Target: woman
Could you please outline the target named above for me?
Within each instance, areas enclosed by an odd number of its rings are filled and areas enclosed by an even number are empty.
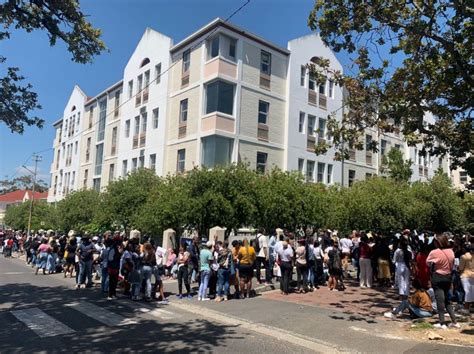
[[[435,328],[446,329],[445,316],[446,309],[449,314],[451,322],[448,327],[459,328],[460,327],[456,320],[453,308],[450,302],[448,293],[451,287],[451,275],[454,265],[454,254],[449,244],[448,238],[446,234],[440,234],[436,236],[434,241],[437,248],[431,251],[428,256],[426,261],[431,270],[431,282],[434,290],[439,319],[439,323],[435,324]]]
[[[378,272],[377,277],[380,285],[388,287],[390,286],[391,273],[390,270],[390,250],[387,243],[387,238],[383,237],[380,240],[374,253],[378,264]]]
[[[343,266],[341,258],[341,254],[336,240],[334,240],[332,249],[328,253],[328,269],[329,277],[328,286],[330,291],[335,291],[344,290],[344,286],[341,279],[342,274]]]
[[[147,242],[143,246],[143,251],[140,256],[141,262],[141,276],[145,284],[145,301],[151,301],[151,294],[152,288],[151,279],[153,268],[156,264],[155,251],[151,243]]]
[[[173,249],[172,248],[168,248],[166,265],[165,266],[165,272],[168,278],[169,279],[173,278],[173,266],[175,265],[176,255]]]
[[[75,238],[74,237],[69,240],[69,241],[66,247],[64,255],[65,261],[64,277],[66,278],[69,271],[69,275],[71,279],[73,277],[73,273],[75,269],[75,255],[77,247],[77,242]]]
[[[296,248],[296,258],[297,282],[298,293],[304,293],[308,291],[307,280],[307,272],[308,272],[306,256],[306,240],[301,238],[298,242],[300,246]]]
[[[460,276],[463,287],[465,293],[464,304],[464,308],[468,315],[469,313],[471,304],[474,302],[474,263],[472,255],[472,248],[466,244],[464,247],[462,256],[460,258],[460,262],[459,266]]]
[[[177,276],[178,284],[178,289],[179,291],[178,298],[183,299],[182,290],[183,280],[187,293],[187,298],[192,298],[190,288],[188,270],[188,265],[190,257],[190,253],[186,251],[184,245],[180,245],[179,252],[177,258],[178,272]]]
[[[289,239],[287,238],[282,242],[282,246],[276,249],[277,255],[277,261],[279,264],[281,269],[280,288],[282,295],[289,295],[289,290],[290,282],[292,277],[293,265],[292,263],[294,254],[291,246],[289,246]]]
[[[359,248],[359,256],[360,278],[360,288],[366,288],[364,287],[371,288],[372,286],[373,274],[371,261],[372,253],[372,249],[369,245],[367,234],[363,234],[360,239]]]
[[[398,280],[398,287],[400,299],[402,302],[408,299],[410,292],[410,270],[412,258],[412,254],[408,249],[408,245],[406,239],[402,237],[393,257],[393,261],[396,266],[396,277]]]
[[[218,252],[218,256],[217,261],[219,267],[217,271],[218,282],[216,302],[224,301],[228,301],[229,291],[229,287],[230,269],[232,261],[232,254],[228,247],[228,242],[224,241]]]
[[[38,248],[38,257],[37,266],[35,274],[36,276],[38,273],[39,269],[42,269],[43,274],[45,275],[46,273],[46,269],[48,256],[51,251],[51,248],[49,244],[47,239],[43,239],[41,242],[40,246]]]
[[[417,271],[416,277],[420,283],[421,287],[425,289],[430,289],[430,271],[428,266],[426,262],[429,252],[429,247],[427,243],[422,243],[419,251],[416,257],[416,273]]]
[[[239,299],[240,297],[240,292],[239,285],[240,281],[239,276],[239,261],[238,257],[240,246],[240,242],[236,240],[232,241],[232,262],[230,270],[230,279],[229,283],[234,286],[235,290],[235,292],[233,296],[234,299]]]
[[[255,249],[249,245],[249,241],[245,238],[243,241],[242,247],[240,247],[238,255],[239,265],[240,288],[241,292],[241,297],[243,300],[245,293],[249,298],[251,292],[253,272],[254,263],[256,259]]]
[[[213,246],[212,241],[208,241],[205,246],[200,252],[200,276],[201,274],[198,296],[198,301],[206,301],[211,300],[206,295],[210,277],[211,271],[211,264],[214,259],[212,254],[212,250]]]
[[[107,269],[109,277],[108,300],[112,300],[116,298],[116,289],[117,287],[120,268],[121,254],[121,245],[122,245],[120,237],[114,237],[113,242],[109,249],[107,261]]]

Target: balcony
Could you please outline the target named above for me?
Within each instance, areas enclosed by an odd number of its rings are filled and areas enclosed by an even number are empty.
[[[258,126],[257,132],[257,136],[258,140],[268,141],[269,139],[269,129],[268,125],[259,123]]]
[[[260,80],[259,85],[260,83],[260,88],[267,89],[265,90],[270,90],[271,88],[271,77],[268,75],[261,73],[260,76]]]
[[[222,113],[212,113],[212,114],[204,116],[201,123],[201,131],[211,131],[220,130],[232,133],[234,133],[234,123],[235,121],[233,117],[221,114]]]
[[[140,148],[144,147],[146,142],[146,133],[144,132],[140,134],[139,144]]]
[[[137,134],[133,136],[133,140],[132,147],[134,149],[138,148],[139,136],[138,134]]]
[[[309,89],[308,92],[308,103],[315,106],[317,105],[317,95],[315,91]]]
[[[140,104],[141,106],[141,92],[138,92],[136,96],[136,101],[135,103],[137,108]]]
[[[366,164],[370,166],[372,166],[373,162],[373,156],[372,152],[366,152]]]
[[[149,88],[147,87],[145,87],[142,92],[142,96],[143,104],[147,103],[149,98]]]
[[[428,167],[424,167],[423,172],[424,176],[427,177],[428,177]]]
[[[187,72],[183,72],[181,82],[181,88],[184,88],[188,86],[189,84],[189,69]]]
[[[186,136],[187,124],[186,122],[181,122],[178,131],[178,138],[182,138]]]
[[[314,136],[310,135],[308,135],[307,138],[307,151],[312,152],[316,151],[315,150],[315,144],[316,140]]]
[[[319,94],[319,107],[322,109],[326,110],[327,108],[327,97],[325,95]]]
[[[207,79],[211,79],[218,76],[222,75],[234,78],[238,77],[237,76],[237,65],[234,63],[228,61],[218,57],[211,60],[205,64],[204,69],[204,77]]]
[[[114,117],[118,117],[119,115],[119,108],[118,107],[114,109]]]
[[[115,155],[116,153],[116,145],[112,145],[111,150],[111,155]]]

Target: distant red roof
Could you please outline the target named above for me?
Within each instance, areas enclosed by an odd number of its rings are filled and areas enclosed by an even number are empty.
[[[21,202],[23,201],[26,193],[28,193],[29,200],[30,198],[31,200],[32,191],[26,190],[19,190],[0,195],[0,202],[8,202],[12,203]],[[48,193],[49,192],[42,192],[44,193],[36,192],[34,194],[34,199],[36,200],[47,199]]]

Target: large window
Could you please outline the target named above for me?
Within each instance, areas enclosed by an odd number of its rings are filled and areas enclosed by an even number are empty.
[[[263,101],[259,101],[259,102],[258,123],[267,125],[268,124],[269,104],[268,102]]]
[[[134,135],[138,135],[139,134],[140,124],[140,116],[136,116],[135,118]]]
[[[143,80],[143,76],[141,75],[140,74],[137,78],[137,93],[138,93],[142,90]]]
[[[355,170],[349,170],[348,182],[349,186],[352,186],[355,180]]]
[[[125,136],[127,139],[130,135],[130,119],[128,119],[127,121],[126,119],[125,126]]]
[[[207,41],[207,59],[209,60],[216,57],[220,56],[230,60],[235,61],[236,57],[236,40],[221,34],[218,34],[212,38]]]
[[[304,164],[305,160],[303,159],[298,159],[298,171],[302,174],[303,174],[304,168]]]
[[[333,171],[333,166],[332,164],[328,164],[327,167],[327,176],[326,183],[328,184],[332,184],[332,183],[333,177],[332,179]]]
[[[96,146],[96,151],[95,168],[95,172],[94,170],[95,175],[100,175],[102,172],[103,154],[103,147],[104,147],[103,143]]]
[[[116,152],[117,138],[118,128],[116,127],[114,127],[112,131],[111,153],[113,156]]]
[[[109,182],[113,180],[114,179],[115,169],[115,164],[110,164],[109,169]]]
[[[128,161],[127,160],[123,160],[122,163],[122,175],[124,178],[127,174],[128,165]]]
[[[88,169],[85,169],[84,174],[83,184],[83,188],[86,188],[87,187],[88,175]]]
[[[262,74],[265,74],[269,76],[271,75],[271,54],[267,52],[262,50],[261,53],[261,62],[260,69]]]
[[[320,183],[324,183],[324,179],[325,165],[324,163],[318,163],[317,166],[317,182]]]
[[[144,74],[144,88],[148,87],[149,86],[150,78],[150,70],[147,70]]]
[[[136,172],[137,168],[138,161],[137,158],[132,158],[132,163],[131,170],[132,174],[134,172]]]
[[[305,86],[306,76],[306,66],[304,65],[301,66],[300,79],[300,86],[304,87]]]
[[[210,136],[202,139],[202,156],[203,154],[202,162],[203,166],[207,168],[213,168],[216,166],[226,166],[230,164],[232,156],[233,140],[228,138],[217,136]]]
[[[219,34],[208,41],[208,59],[210,59],[218,56],[219,54]]]
[[[87,138],[86,149],[86,157],[85,155],[86,162],[88,162],[90,158],[91,139],[91,137],[89,137]]]
[[[183,123],[187,122],[188,108],[188,99],[183,99],[185,100],[180,101],[180,114],[179,118],[181,123]]]
[[[98,192],[100,192],[101,183],[101,179],[99,178],[94,178],[93,181],[93,189]]]
[[[129,99],[132,98],[133,94],[133,80],[130,80],[128,83],[128,97]]]
[[[319,94],[324,95],[326,95],[326,84],[325,82],[319,85]]]
[[[120,103],[120,91],[116,91],[115,94],[114,104],[114,108],[116,111],[119,107]]]
[[[268,154],[263,152],[257,152],[256,167],[257,172],[262,173],[262,174],[266,172],[267,168],[267,164]]]
[[[149,168],[153,170],[154,171],[155,171],[156,163],[156,154],[151,154],[149,158]]]
[[[386,153],[387,147],[387,141],[383,139],[381,140],[380,151],[380,152],[383,157]]]
[[[161,80],[161,63],[160,63],[156,65],[155,66],[155,80],[156,84],[159,84]]]
[[[185,51],[184,50],[182,57],[183,62],[182,63],[182,72],[187,74],[190,68],[190,51],[189,49]]]
[[[298,129],[299,133],[304,133],[305,121],[305,114],[304,112],[300,112],[299,115],[299,124]]]
[[[328,95],[330,98],[334,98],[334,81],[330,80],[329,79],[329,84]]]
[[[158,128],[159,116],[159,108],[154,108],[152,112],[153,118],[153,129],[154,129]]]
[[[181,149],[177,151],[177,165],[176,172],[179,173],[183,173],[185,170],[185,149]]]
[[[320,118],[319,119],[318,134],[318,138],[321,139],[325,139],[326,137],[326,119]]]
[[[234,88],[234,85],[228,83],[223,81],[218,80],[211,83],[206,86],[206,114],[215,112],[219,112],[231,115],[233,114]]]
[[[315,91],[316,83],[315,76],[310,71],[309,76],[309,89],[313,91]]]
[[[104,140],[105,132],[106,118],[107,100],[105,99],[99,103],[99,117],[98,132],[97,141],[99,142],[103,140]]]
[[[306,178],[308,182],[313,182],[314,180],[314,172],[315,162],[313,161],[308,160],[307,162],[306,171]]]
[[[307,134],[313,136],[315,133],[315,129],[316,117],[311,115],[308,115],[308,124],[307,122],[308,129]]]
[[[367,152],[371,152],[372,140],[372,136],[370,135],[366,135],[366,150]]]
[[[141,115],[142,127],[141,131],[142,133],[146,133],[147,129],[147,114],[146,112],[142,112]]]

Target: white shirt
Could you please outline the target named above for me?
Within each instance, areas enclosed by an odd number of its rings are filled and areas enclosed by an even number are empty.
[[[319,246],[315,248],[314,247],[313,252],[315,259],[320,260],[324,259],[323,258],[323,252],[320,246]]]
[[[350,239],[346,238],[344,238],[340,240],[340,248],[343,253],[350,253],[350,251],[353,245],[353,243]]]
[[[291,246],[288,246],[286,249],[282,247],[277,251],[278,255],[280,260],[285,262],[289,262],[292,260],[293,256],[293,250]]]
[[[258,254],[257,257],[261,257],[265,258],[266,256],[264,250],[265,248],[268,249],[268,241],[267,236],[266,236],[262,234],[258,234],[257,237],[257,239],[259,243],[259,247],[260,249]]]

